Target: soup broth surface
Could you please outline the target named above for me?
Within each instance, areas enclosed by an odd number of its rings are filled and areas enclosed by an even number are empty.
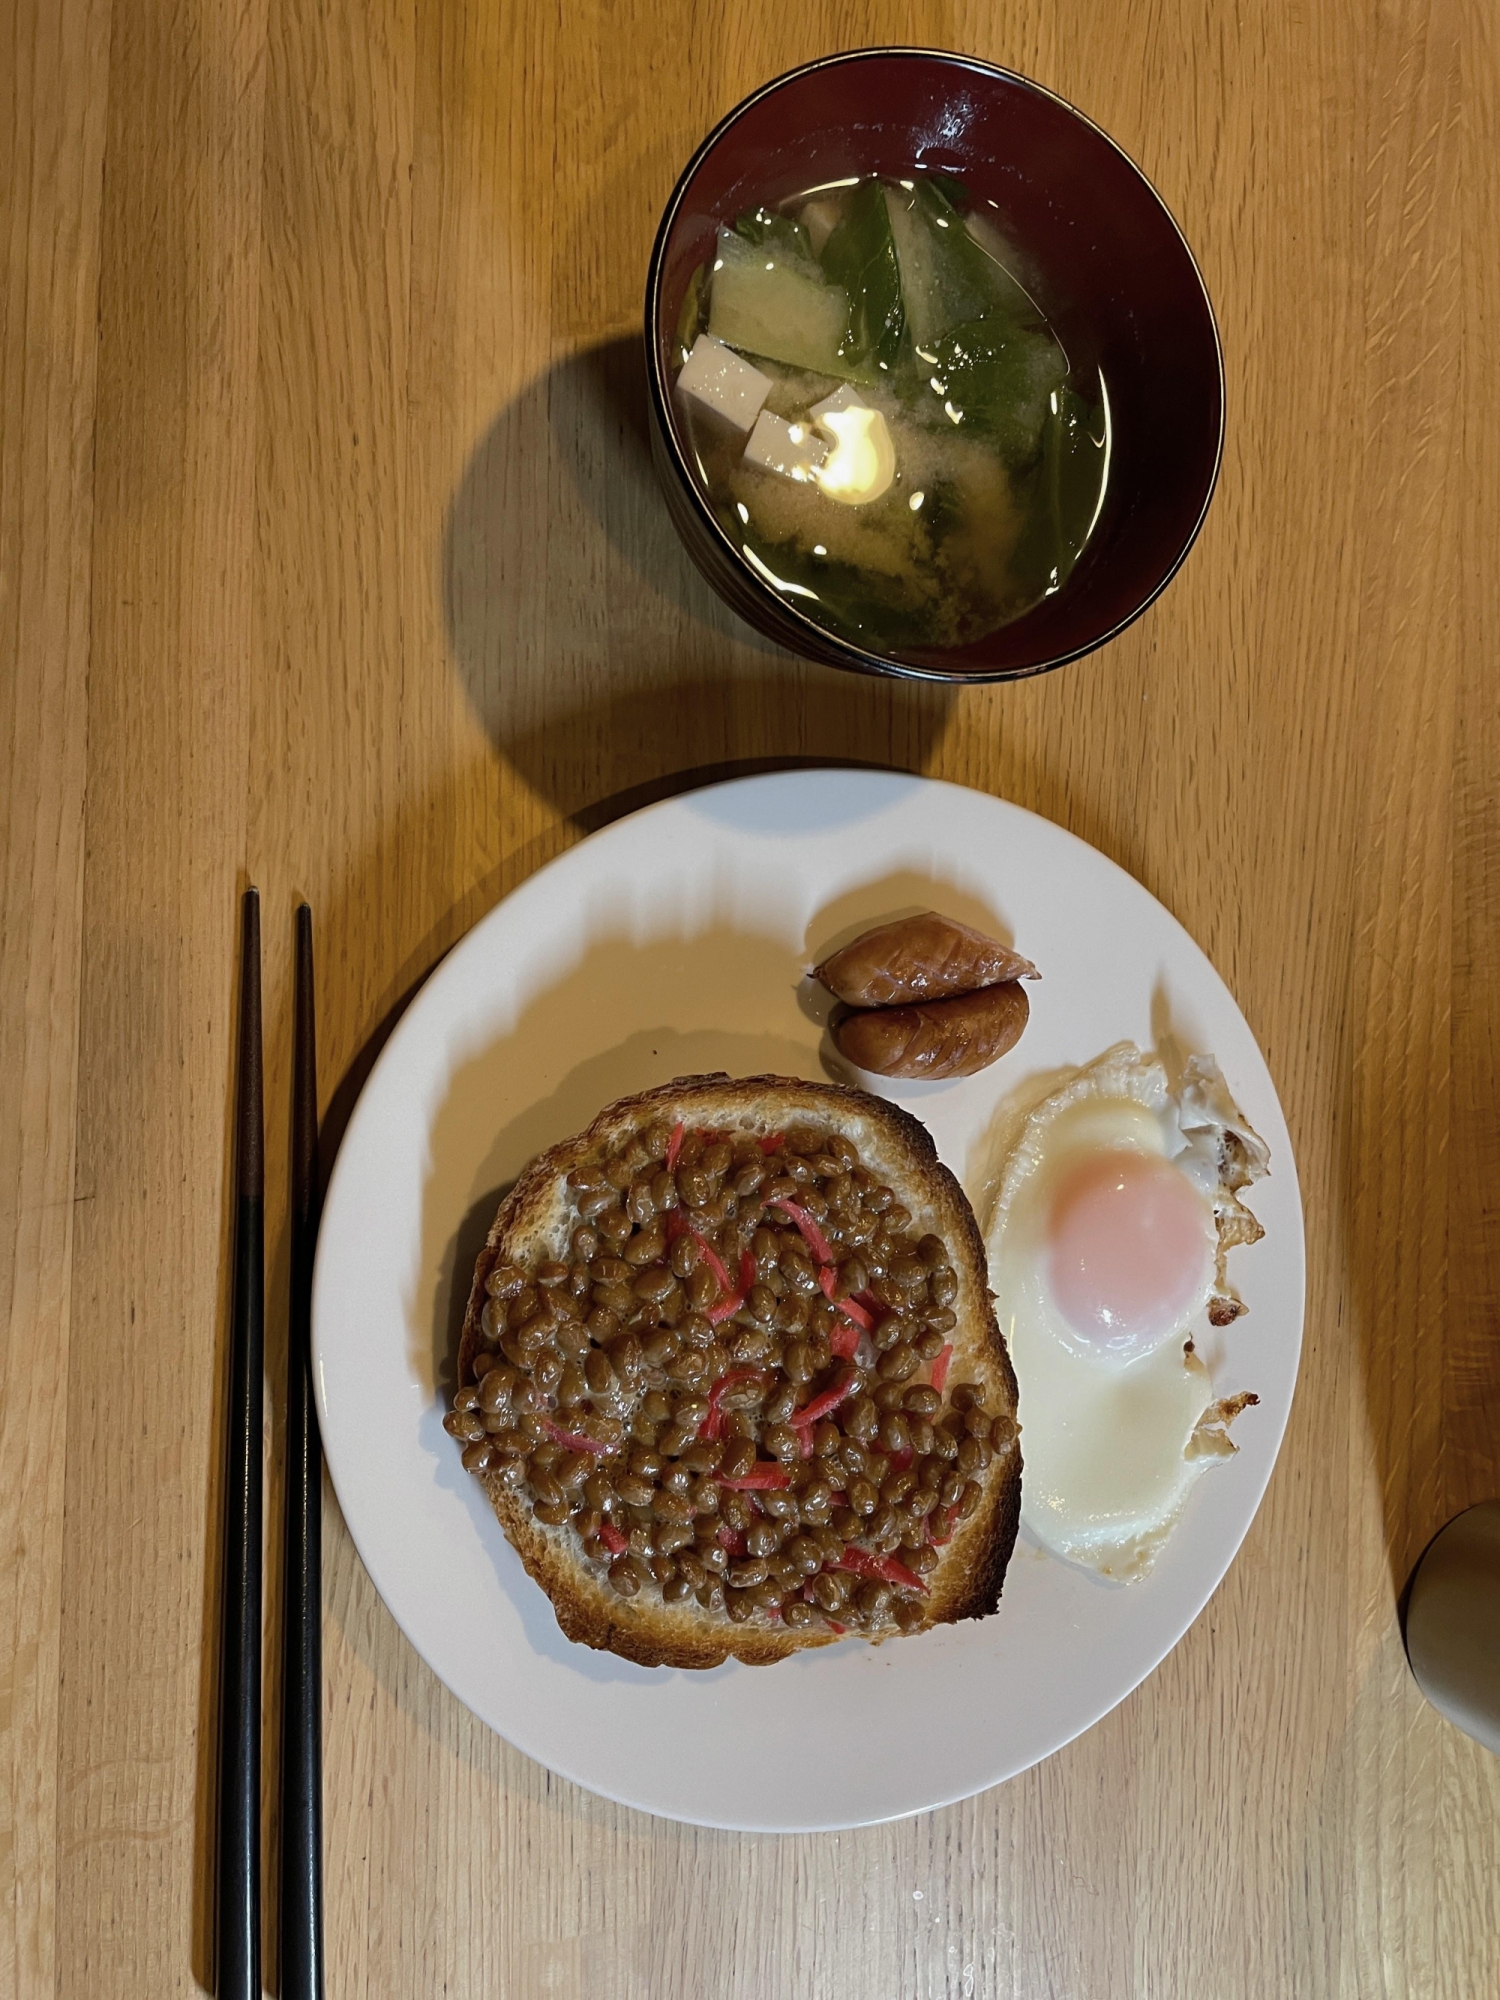
[[[987,204],[971,204],[960,182],[918,170],[896,179],[869,176],[749,210],[720,230],[714,256],[693,274],[681,313],[676,352],[678,409],[700,480],[723,528],[769,585],[837,635],[876,651],[965,645],[1009,622],[1064,586],[1100,519],[1111,451],[1107,388],[1099,371],[1070,354],[1040,305],[1036,277]]]

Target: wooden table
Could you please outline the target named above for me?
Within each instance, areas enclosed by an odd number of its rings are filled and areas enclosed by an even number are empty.
[[[1105,1722],[1040,1768],[959,1808],[853,1835],[777,1840],[692,1831],[602,1803],[511,1751],[447,1695],[391,1623],[331,1507],[325,1554],[331,1996],[1057,1996],[1057,2000],[1340,2000],[1500,1993],[1500,1765],[1423,1705],[1404,1665],[1395,1598],[1424,1541],[1460,1505],[1500,1491],[1500,816],[1497,134],[1494,14],[1481,0],[1023,0],[998,6],[463,0],[12,0],[5,10],[3,417],[4,1010],[0,1030],[0,1724],[0,1991],[161,1999],[207,1980],[216,1449],[226,1328],[228,1105],[236,892],[253,878],[265,893],[271,1161],[286,1157],[292,899],[306,892],[320,925],[322,1074],[331,1096],[402,995],[498,896],[630,803],[745,760],[828,756],[892,762],[1000,792],[1066,824],[1142,878],[1214,957],[1264,1046],[1290,1118],[1308,1208],[1310,1288],[1303,1382],[1270,1496],[1228,1580],[1174,1656]],[[676,545],[646,463],[636,329],[650,233],[677,168],[708,124],[763,77],[829,48],[900,38],[978,51],[1043,79],[1100,119],[1157,181],[1202,261],[1227,348],[1230,432],[1219,495],[1196,553],[1161,603],[1104,654],[1035,684],[954,694],[859,682],[770,652],[717,605]],[[285,1186],[270,1187],[273,1290],[286,1282]]]

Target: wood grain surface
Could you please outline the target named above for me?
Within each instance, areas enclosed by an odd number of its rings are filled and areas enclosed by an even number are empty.
[[[1236,991],[1282,1090],[1306,1195],[1311,1270],[1304,1372],[1280,1466],[1240,1560],[1183,1645],[1115,1714],[1039,1769],[955,1809],[842,1837],[746,1838],[660,1824],[557,1781],[472,1721],[413,1654],[376,1597],[331,1503],[325,1542],[329,1995],[1052,2000],[1480,2000],[1500,1992],[1500,1764],[1424,1706],[1403,1664],[1396,1597],[1421,1546],[1464,1503],[1500,1493],[1500,701],[1496,25],[1484,0],[1011,0],[1011,5],[419,0],[7,0],[0,32],[4,287],[0,295],[0,979],[0,1993],[161,1999],[207,1986],[217,1459],[227,1318],[228,1126],[236,891],[252,878],[265,896],[270,1161],[286,1160],[295,897],[317,912],[324,1099],[343,1111],[385,1019],[449,944],[539,863],[641,798],[749,759],[840,757],[894,763],[1002,793],[1063,823],[1128,867],[1185,922]],[[1100,120],[1154,177],[1197,251],[1222,322],[1230,392],[1225,472],[1200,545],[1161,603],[1105,653],[1034,684],[958,693],[861,682],[774,653],[719,608],[676,544],[646,462],[637,325],[650,234],[676,170],[708,124],[762,78],[824,50],[898,39],[973,50],[1041,78]],[[287,1281],[286,1182],[268,1187],[273,1294]]]

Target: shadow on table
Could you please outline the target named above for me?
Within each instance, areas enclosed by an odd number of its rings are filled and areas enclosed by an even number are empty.
[[[638,335],[587,348],[553,365],[501,411],[469,461],[449,509],[442,550],[444,605],[449,637],[466,692],[487,733],[527,784],[587,831],[650,800],[724,777],[793,764],[859,763],[921,771],[940,742],[958,689],[848,674],[798,661],[729,613],[693,565],[670,522],[651,466],[644,357]]]

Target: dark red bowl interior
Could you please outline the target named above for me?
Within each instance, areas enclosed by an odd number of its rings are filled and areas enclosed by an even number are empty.
[[[647,302],[648,357],[656,419],[667,444],[668,469],[693,495],[689,541],[703,528],[721,547],[696,551],[710,574],[730,558],[756,593],[773,598],[721,531],[697,485],[674,420],[670,360],[676,324],[691,273],[712,250],[717,227],[757,201],[775,202],[813,185],[853,174],[908,172],[914,164],[960,175],[974,200],[990,200],[1039,270],[1049,312],[1070,348],[1099,363],[1109,392],[1114,440],[1107,505],[1083,558],[1062,590],[1015,622],[961,649],[918,649],[883,657],[834,639],[845,665],[960,679],[1000,678],[1041,671],[1095,648],[1138,615],[1168,582],[1192,544],[1212,494],[1221,454],[1224,398],[1220,350],[1212,310],[1191,253],[1170,214],[1143,174],[1107,136],[1064,101],[1019,76],[957,55],[891,48],[828,58],[771,83],[744,102],[710,135],[686,170],[665,212],[653,256]],[[776,597],[780,635],[799,649],[830,658],[828,633]]]

